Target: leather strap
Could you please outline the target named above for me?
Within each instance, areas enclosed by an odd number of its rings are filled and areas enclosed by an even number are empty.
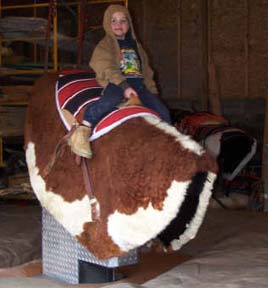
[[[49,161],[43,170],[43,172],[42,174],[45,179],[50,173],[56,161],[61,154],[63,150],[63,148],[67,145],[68,141],[68,140],[72,135],[76,129],[78,127],[75,125],[73,125],[71,129],[57,144]]]
[[[89,172],[88,167],[87,159],[83,157],[81,157],[81,163],[82,169],[84,180],[85,187],[88,195],[90,199],[94,197],[92,190],[92,186],[91,184]]]
[[[90,176],[90,172],[88,164],[88,159],[83,157],[79,157],[81,158],[81,163],[84,181],[85,188],[88,195],[92,210],[92,220],[94,221],[99,219],[100,215],[99,203],[98,202],[94,195],[92,185]]]
[[[88,195],[90,204],[91,206],[92,220],[94,221],[99,219],[100,215],[99,203],[94,195],[90,178],[90,173],[88,163],[88,159],[77,155],[76,156],[75,160],[77,165],[82,167],[83,176],[85,188]],[[49,161],[43,170],[42,174],[45,179],[50,173],[56,161],[61,154],[63,150],[63,149],[67,144],[69,139],[77,128],[79,126],[77,125],[73,125],[71,129],[57,144],[55,149]]]

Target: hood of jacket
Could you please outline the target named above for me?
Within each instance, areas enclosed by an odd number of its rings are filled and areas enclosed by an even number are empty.
[[[110,5],[106,10],[104,14],[103,21],[103,27],[105,31],[106,35],[116,38],[112,30],[111,25],[112,15],[116,12],[123,12],[126,16],[128,20],[129,24],[129,30],[133,39],[136,40],[136,36],[134,31],[133,26],[132,20],[130,14],[128,10],[125,6],[121,5]]]

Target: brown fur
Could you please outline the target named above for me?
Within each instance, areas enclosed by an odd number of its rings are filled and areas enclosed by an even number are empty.
[[[92,148],[94,155],[93,159],[88,162],[94,193],[100,203],[101,211],[100,221],[85,224],[83,233],[78,237],[80,242],[99,258],[106,258],[123,254],[107,233],[107,217],[116,210],[129,215],[135,213],[140,206],[146,208],[150,201],[154,208],[161,210],[164,200],[167,195],[167,190],[173,180],[186,181],[192,178],[196,171],[216,171],[216,163],[206,154],[201,157],[184,148],[169,135],[148,123],[142,118],[133,118],[92,143]],[[37,167],[39,167],[41,176],[58,142],[67,132],[62,124],[55,106],[54,91],[56,75],[50,75],[39,80],[36,84],[29,106],[27,118],[25,140],[27,144],[30,140],[36,144]],[[75,163],[75,157],[67,145],[46,179],[47,188],[60,195],[68,202],[83,198],[86,194],[81,168]]]

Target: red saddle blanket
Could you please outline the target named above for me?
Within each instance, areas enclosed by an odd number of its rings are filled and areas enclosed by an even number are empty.
[[[91,71],[87,70],[68,70],[60,72],[58,80],[56,84],[56,102],[58,110],[64,109],[68,111],[76,118],[85,106],[99,99],[103,90],[96,80],[95,73]]]
[[[85,70],[68,70],[60,72],[56,87],[56,105],[60,116],[67,130],[71,129],[70,125],[65,117],[65,115],[61,110],[66,110],[72,114],[77,120],[82,119],[81,115],[83,112],[83,108],[98,100],[101,96],[103,89],[96,80],[94,72]],[[124,122],[135,117],[148,116],[148,115],[159,118],[158,114],[152,110],[142,106],[131,106],[119,108],[109,114],[105,117],[94,127],[92,135],[90,139],[92,141],[107,133]]]
[[[159,118],[158,114],[154,111],[145,107],[141,106],[130,106],[128,107],[123,107],[110,113],[99,122],[93,130],[92,136],[91,136],[90,140],[94,140],[107,133],[124,122],[132,118],[144,116],[151,116]]]

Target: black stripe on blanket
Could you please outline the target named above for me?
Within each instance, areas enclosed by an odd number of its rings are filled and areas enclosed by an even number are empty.
[[[99,87],[95,88],[90,88],[83,91],[75,95],[75,97],[69,99],[68,103],[62,108],[66,109],[73,114],[74,114],[82,108],[88,103],[87,101],[95,97],[100,97],[101,94],[103,89],[102,87]]]
[[[93,72],[79,72],[81,73],[77,73],[61,76],[59,77],[58,84],[58,90],[62,88],[65,85],[73,81],[79,80],[90,79],[94,79],[96,78],[96,74]]]

